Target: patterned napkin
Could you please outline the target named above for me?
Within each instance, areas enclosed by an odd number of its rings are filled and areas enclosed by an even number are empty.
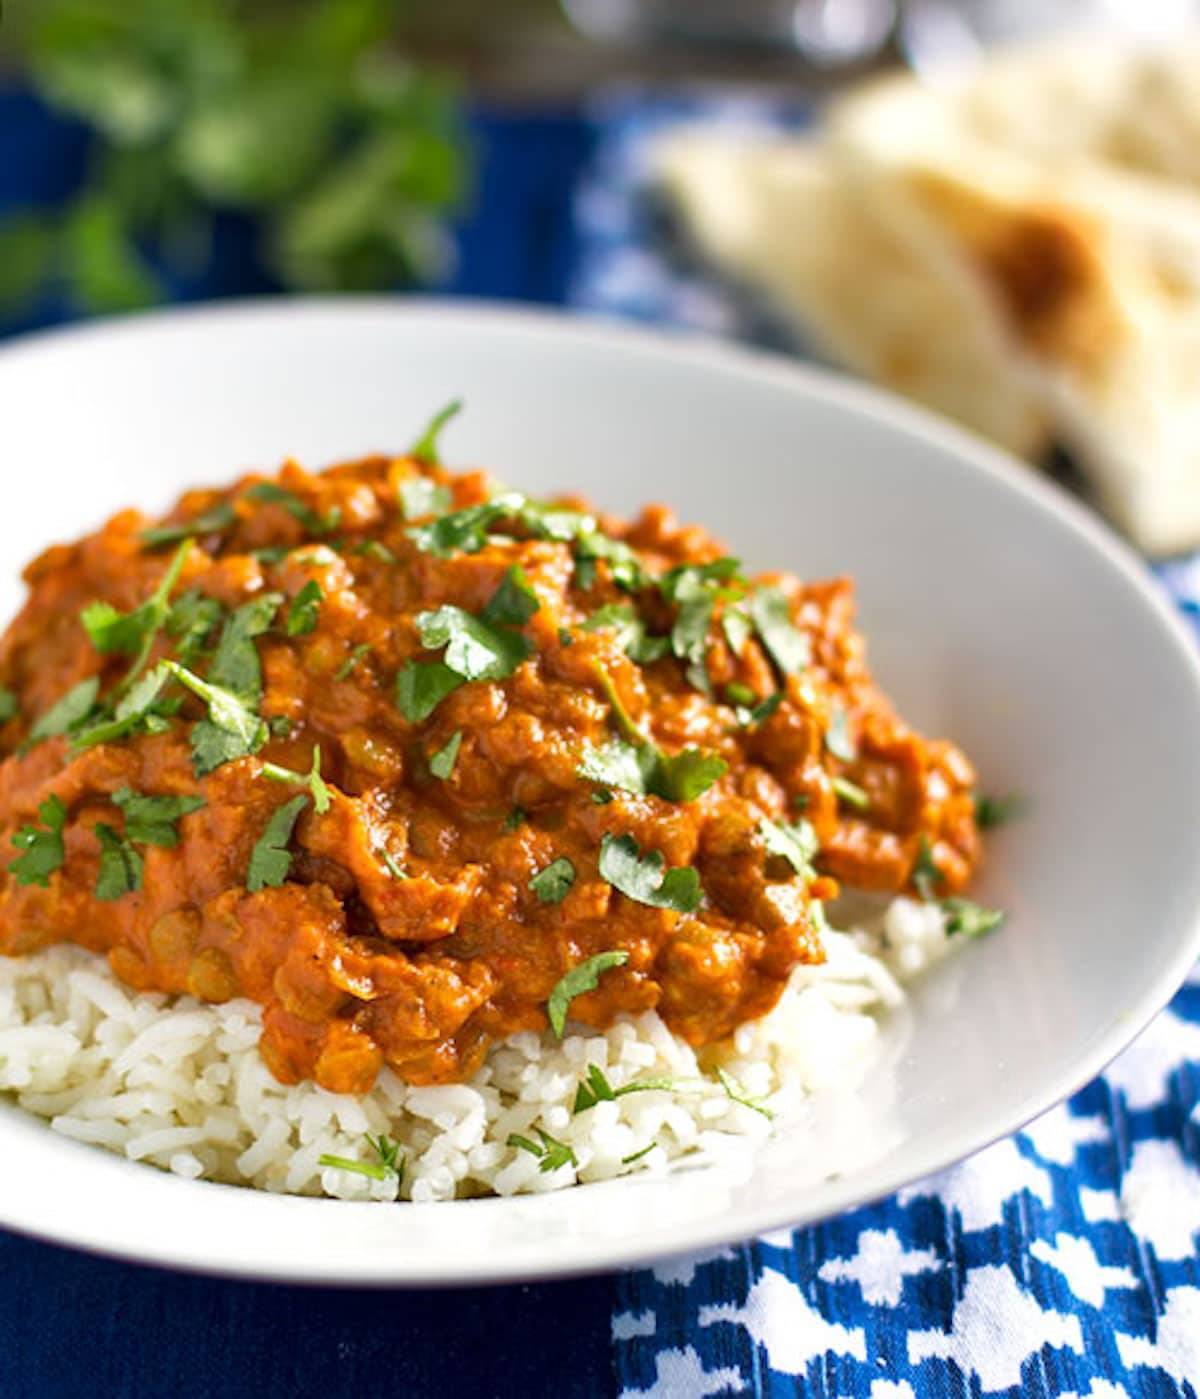
[[[622,1276],[611,1331],[622,1398],[699,1399],[713,1394],[860,1396],[876,1399],[1013,1394],[1043,1396],[1198,1395],[1200,1367],[1200,975],[1194,975],[1171,1004],[1101,1078],[1018,1134],[876,1206],[852,1212],[815,1228],[769,1234],[753,1242]],[[596,112],[596,156],[575,208],[580,257],[570,300],[578,308],[691,327],[777,345],[783,337],[767,312],[666,255],[652,201],[646,199],[651,142],[667,126],[700,119],[774,128],[804,121],[804,114],[759,99],[645,98],[632,93],[605,100]],[[1200,627],[1200,557],[1160,568],[1160,581]]]

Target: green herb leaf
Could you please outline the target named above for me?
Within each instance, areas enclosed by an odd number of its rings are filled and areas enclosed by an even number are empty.
[[[247,889],[252,893],[267,887],[278,887],[284,883],[290,870],[292,857],[288,847],[297,822],[310,801],[306,795],[299,795],[276,809],[252,851],[247,874]]]
[[[463,734],[459,729],[451,737],[446,744],[429,758],[429,770],[435,778],[444,781],[448,780],[453,772],[462,742]]]
[[[8,869],[20,885],[35,885],[45,888],[49,883],[49,876],[63,866],[65,859],[65,849],[63,835],[67,814],[66,807],[57,796],[50,796],[39,805],[38,814],[43,826],[25,825],[12,836],[12,844],[23,853],[9,864]]]
[[[143,861],[129,840],[104,823],[98,823],[92,829],[100,843],[101,851],[95,896],[98,901],[114,901],[142,887]]]
[[[584,624],[584,629],[591,632],[610,628],[616,630],[618,644],[630,658],[639,664],[650,664],[668,654],[671,648],[670,637],[648,635],[645,623],[631,605],[610,603],[603,606],[593,613]]]
[[[398,491],[402,515],[405,520],[412,521],[445,514],[452,503],[453,497],[450,487],[425,476],[415,476],[401,481]]]
[[[596,561],[603,561],[608,565],[614,584],[625,591],[634,592],[648,586],[649,579],[634,550],[622,541],[615,540],[599,531],[586,517],[578,517],[582,522],[573,548],[577,562],[575,583],[582,588],[590,587]]]
[[[509,1134],[506,1145],[528,1152],[539,1159],[539,1170],[543,1173],[548,1173],[568,1164],[577,1165],[577,1160],[572,1148],[567,1144],[556,1139],[539,1127],[534,1127],[540,1142],[534,1143],[529,1138],[517,1133]]]
[[[526,811],[518,806],[514,806],[507,816],[502,824],[502,829],[505,833],[516,831],[528,819]]]
[[[428,718],[444,698],[464,683],[464,678],[441,661],[427,662],[411,661],[398,673],[396,689],[396,703],[403,716],[411,722],[418,723]]]
[[[839,799],[847,805],[859,811],[867,811],[870,806],[870,798],[866,791],[856,784],[841,776],[834,776],[831,782],[833,790]]]
[[[700,905],[701,885],[697,871],[689,866],[664,870],[664,859],[660,852],[652,851],[642,857],[635,839],[630,835],[615,837],[607,833],[602,840],[599,867],[600,875],[625,896],[644,905],[687,913],[692,912]]]
[[[490,626],[523,626],[540,608],[539,600],[520,566],[514,565],[506,573],[499,587],[480,614],[481,620]]]
[[[260,503],[279,505],[289,513],[310,534],[318,536],[330,534],[340,522],[340,512],[336,507],[323,516],[318,514],[294,493],[269,480],[252,484],[245,492],[245,497]]]
[[[7,723],[19,714],[19,701],[15,692],[7,687],[0,685],[0,725]]]
[[[423,461],[436,465],[440,464],[438,442],[441,431],[463,408],[462,400],[456,399],[448,404],[433,416],[421,435],[409,450],[409,455]]]
[[[168,634],[176,640],[176,658],[182,664],[190,666],[205,650],[213,633],[222,620],[225,612],[219,601],[202,593],[197,589],[192,589],[178,598],[172,606],[165,623]]]
[[[800,674],[810,664],[811,650],[808,637],[796,627],[792,620],[788,599],[782,591],[773,587],[760,587],[751,595],[748,606],[749,614],[761,641],[778,668],[785,675]]]
[[[397,880],[407,880],[409,876],[389,850],[384,849],[379,852],[381,861],[391,877]]]
[[[320,607],[325,597],[318,583],[309,579],[292,601],[288,611],[286,623],[286,632],[289,637],[296,637],[311,634],[316,628]]]
[[[740,657],[754,630],[754,625],[742,607],[726,607],[722,617],[722,627],[727,644],[735,657]]]
[[[511,493],[444,515],[427,525],[410,527],[407,533],[421,551],[442,558],[448,558],[457,552],[476,553],[486,545],[489,528],[501,519],[510,518],[524,503],[524,497]]]
[[[1006,918],[1004,911],[987,908],[973,901],[959,897],[947,897],[940,902],[946,914],[945,928],[947,936],[962,935],[968,937],[979,937],[1000,926]]]
[[[262,763],[262,775],[270,780],[309,787],[313,799],[315,812],[319,815],[324,814],[330,809],[331,797],[329,789],[321,774],[322,753],[319,745],[314,745],[312,755],[312,764],[309,773],[303,773],[269,762]]]
[[[198,776],[206,775],[225,763],[255,753],[266,742],[269,732],[267,724],[239,693],[202,679],[189,669],[170,660],[162,663],[171,675],[205,703],[209,717],[193,725],[191,741],[194,768]]]
[[[977,823],[981,829],[991,829],[1002,825],[1014,819],[1022,814],[1026,804],[1024,798],[1016,795],[1001,797],[990,797],[978,794],[975,799],[975,813]]]
[[[71,748],[77,752],[104,743],[114,742],[140,732],[161,732],[168,727],[168,719],[178,708],[178,701],[159,699],[169,677],[166,663],[160,663],[135,682],[112,710],[89,712],[80,723],[72,727]]]
[[[834,704],[831,709],[829,726],[824,736],[824,742],[827,750],[842,761],[847,763],[855,761],[858,756],[858,750],[850,734],[848,713],[842,705]]]
[[[806,875],[811,874],[811,863],[817,853],[819,845],[815,832],[810,823],[803,819],[790,825],[764,819],[760,824],[760,829],[768,855],[785,859],[797,874]]]
[[[347,679],[366,655],[370,654],[371,646],[365,642],[354,647],[345,660],[334,674],[334,680],[341,681]]]
[[[366,539],[357,544],[352,551],[357,556],[367,557],[386,564],[393,564],[397,562],[397,557],[393,551],[381,541],[373,539]]]
[[[433,650],[445,647],[443,663],[467,681],[508,678],[532,652],[532,645],[519,632],[505,627],[496,627],[454,605],[444,605],[433,611],[419,613],[416,620],[423,647]]]
[[[169,848],[177,846],[179,839],[177,824],[181,817],[196,811],[206,805],[205,798],[197,796],[149,796],[135,792],[127,785],[113,793],[112,801],[123,812],[126,837],[133,842]]]
[[[94,676],[82,681],[71,689],[35,722],[29,734],[26,746],[30,746],[45,739],[70,732],[91,714],[97,699],[100,683],[99,677]]]
[[[187,521],[181,523],[157,526],[142,531],[139,538],[148,549],[156,549],[188,539],[224,532],[234,524],[236,517],[233,502],[226,500]]]
[[[559,857],[531,877],[527,886],[543,904],[560,904],[575,883],[576,872],[572,863],[567,857]]]
[[[659,752],[647,788],[653,794],[674,802],[688,802],[700,796],[712,786],[728,769],[728,763],[718,754],[688,747],[675,756],[669,756]]]
[[[618,739],[597,747],[585,746],[577,771],[579,776],[607,787],[613,787],[639,795],[651,794],[673,802],[694,801],[727,771],[727,762],[718,755],[693,748],[684,749],[679,755],[669,756],[647,741],[634,745]]]
[[[402,1181],[405,1168],[405,1158],[399,1154],[399,1144],[383,1134],[376,1137],[366,1133],[365,1141],[378,1158],[376,1162],[355,1160],[330,1154],[322,1154],[318,1159],[318,1164],[323,1167],[343,1170],[380,1181],[395,1179]]]
[[[927,902],[936,901],[936,890],[943,877],[933,857],[932,848],[927,837],[923,833],[920,838],[917,857],[912,870],[912,882],[921,898]]]
[[[674,1088],[674,1081],[667,1076],[634,1081],[614,1090],[599,1065],[589,1064],[584,1080],[577,1085],[577,1091],[572,1110],[573,1115],[594,1107],[598,1101],[614,1101],[629,1094],[648,1091],[665,1091]]]
[[[767,720],[779,707],[784,697],[783,691],[776,691],[752,708],[739,707],[734,711],[740,725],[745,728],[757,727]]]
[[[605,972],[626,963],[629,959],[629,952],[622,950],[613,950],[596,954],[569,970],[554,987],[547,1002],[547,1015],[552,1029],[560,1040],[563,1036],[569,1006],[576,997],[596,989],[601,975]]]
[[[628,1165],[633,1164],[645,1157],[655,1149],[656,1143],[653,1142],[640,1150],[622,1158],[621,1165]]]
[[[747,1095],[745,1091],[729,1073],[719,1066],[715,1072],[717,1078],[728,1097],[733,1101],[753,1110],[763,1116],[768,1120],[773,1120],[775,1114],[761,1102]]]

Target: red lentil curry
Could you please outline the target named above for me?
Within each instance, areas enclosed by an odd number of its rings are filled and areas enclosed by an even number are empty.
[[[714,1042],[773,1006],[796,965],[821,960],[821,906],[840,886],[943,898],[965,924],[986,913],[958,897],[979,857],[971,766],[955,746],[922,738],[900,720],[867,671],[849,579],[805,584],[783,573],[750,580],[710,535],[654,505],[626,524],[571,501],[547,505],[440,467],[433,430],[404,458],[371,457],[312,475],[290,462],[274,480],[249,475],[227,490],[193,490],[158,524],[128,510],[80,542],[49,548],[25,570],[30,596],[0,644],[0,843],[17,851],[0,874],[0,951],[15,956],[63,940],[100,952],[128,985],[219,1002],[244,994],[264,1006],[263,1054],[277,1078],[365,1093],[385,1063],[413,1084],[469,1077],[498,1036],[574,1019],[593,1028],[652,1007],[693,1046]]]

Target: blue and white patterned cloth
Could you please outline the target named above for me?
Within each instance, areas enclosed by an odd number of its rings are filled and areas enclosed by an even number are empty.
[[[856,1396],[878,1399],[990,1395],[1197,1396],[1200,1386],[1200,978],[1195,976],[1138,1041],[1097,1080],[1027,1130],[886,1201],[825,1223],[623,1276],[611,1329],[621,1398],[699,1399],[713,1394]],[[681,270],[663,251],[646,189],[650,144],[669,125],[700,118],[774,127],[804,120],[760,100],[651,100],[632,95],[608,100],[597,116],[598,147],[576,207],[580,252],[571,298],[575,307],[762,340],[765,326],[757,311],[696,269]],[[1194,623],[1200,621],[1199,559],[1164,566],[1159,577]]]

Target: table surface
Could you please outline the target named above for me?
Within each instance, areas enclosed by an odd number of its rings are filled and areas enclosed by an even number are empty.
[[[614,1392],[609,1327],[615,1301],[613,1279],[597,1278],[510,1288],[413,1292],[313,1289],[237,1283],[180,1275],[96,1258],[0,1232],[0,1395],[45,1399],[55,1396],[146,1396],[343,1395],[403,1394],[408,1399],[447,1395],[592,1397]],[[471,119],[480,155],[474,197],[458,227],[458,264],[438,289],[449,294],[555,304],[563,301],[572,265],[571,192],[590,152],[589,125],[581,113],[563,110],[530,114],[480,110]],[[80,131],[51,117],[22,92],[0,92],[0,210],[63,199],[80,181],[85,149]],[[253,275],[226,264],[205,284],[184,289],[184,296],[260,291]],[[36,315],[0,327],[8,335],[66,318],[62,308],[42,307]]]

